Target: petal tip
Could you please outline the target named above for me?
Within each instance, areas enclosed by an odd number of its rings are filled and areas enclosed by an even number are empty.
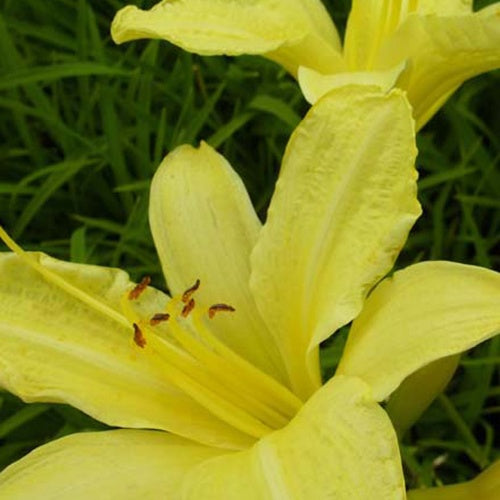
[[[134,39],[139,38],[138,34],[130,27],[133,26],[133,19],[136,15],[137,12],[142,12],[136,6],[128,5],[119,10],[116,14],[111,24],[111,38],[115,44],[120,44]]]

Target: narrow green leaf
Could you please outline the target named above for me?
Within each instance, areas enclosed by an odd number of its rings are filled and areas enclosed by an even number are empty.
[[[67,78],[90,75],[97,75],[130,76],[131,72],[118,68],[92,62],[77,62],[73,63],[66,63],[56,64],[49,66],[42,66],[30,68],[24,68],[1,75],[0,84],[0,90],[3,90],[15,88],[32,83],[45,83],[63,78]]]

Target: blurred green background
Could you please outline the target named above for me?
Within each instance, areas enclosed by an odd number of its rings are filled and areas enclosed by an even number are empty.
[[[140,41],[117,47],[110,41],[109,26],[114,13],[126,3],[118,0],[0,0],[0,222],[24,248],[41,250],[64,260],[123,267],[136,279],[148,273],[156,286],[164,287],[147,222],[149,180],[163,156],[179,144],[205,140],[222,152],[242,177],[263,220],[288,137],[308,108],[293,80],[277,66],[260,58],[203,58],[185,53],[162,41]],[[500,269],[500,118],[500,75],[497,71],[468,81],[419,135],[420,198],[425,211],[412,233],[396,267],[426,259],[446,259]],[[409,487],[447,483],[471,478],[500,454],[500,431],[493,424],[500,411],[499,339],[481,345],[463,359],[453,382],[404,438],[402,449]],[[35,404],[26,405],[7,393],[0,392],[0,469],[41,443],[71,432],[105,427],[72,408],[62,405]],[[325,377],[331,374],[339,358],[346,334],[340,334],[323,346],[322,355]],[[324,1],[342,32],[350,1]],[[132,2],[147,8],[155,2]],[[482,0],[476,7],[494,3]]]

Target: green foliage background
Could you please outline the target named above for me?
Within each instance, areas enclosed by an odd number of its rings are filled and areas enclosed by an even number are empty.
[[[307,108],[295,82],[276,65],[258,58],[203,58],[185,53],[162,41],[140,41],[117,47],[109,40],[109,24],[115,12],[125,4],[119,0],[0,0],[0,222],[24,248],[41,250],[61,259],[126,268],[135,279],[149,273],[157,286],[164,287],[147,222],[148,190],[150,179],[164,154],[183,142],[196,144],[203,138],[225,155],[242,177],[263,220],[287,140]],[[396,266],[428,259],[446,259],[500,269],[500,119],[499,72],[469,81],[419,135],[420,199],[425,210]],[[500,434],[493,422],[500,412],[499,339],[480,346],[462,360],[459,371],[448,388],[404,439],[402,448],[409,486],[447,483],[468,479],[500,455]],[[67,433],[105,427],[79,412],[64,405],[24,404],[10,394],[0,392],[0,469],[42,443]],[[339,357],[345,336],[340,334],[322,348],[325,376],[331,374]],[[329,0],[325,2],[340,27],[344,25],[350,2]],[[494,2],[477,2],[476,8]],[[149,7],[153,2],[136,2]]]

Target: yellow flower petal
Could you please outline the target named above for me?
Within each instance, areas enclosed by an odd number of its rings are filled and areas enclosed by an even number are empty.
[[[407,377],[391,396],[385,408],[390,417],[398,435],[401,437],[419,418],[430,405],[438,394],[442,393],[453,376],[460,360],[460,355],[453,355],[434,361]]]
[[[224,447],[241,448],[253,441],[222,422],[171,384],[152,349],[138,347],[133,340],[133,328],[121,314],[120,299],[131,286],[128,275],[120,270],[62,262],[38,253],[26,254],[45,269],[58,276],[112,312],[105,314],[90,303],[83,302],[46,279],[17,255],[2,253],[0,257],[0,346],[0,384],[26,401],[43,401],[67,403],[110,425],[125,427],[154,428],[167,430],[207,443]],[[149,289],[145,293],[142,311],[146,316],[157,307],[163,307],[167,299],[165,295]],[[118,318],[123,317],[123,324],[113,318],[113,312]]]
[[[418,6],[416,10],[420,15],[439,15],[443,16],[450,15],[467,15],[473,12],[473,0],[418,0]]]
[[[341,50],[341,43],[339,35],[335,26],[322,0],[299,0],[299,1],[307,15],[312,26],[316,32],[336,50],[340,52]],[[287,2],[287,8],[292,2]]]
[[[255,0],[251,2],[244,0],[187,0],[181,1],[163,0],[147,11],[141,10],[133,6],[127,6],[118,12],[112,24],[112,36],[115,42],[119,43],[141,38],[161,38],[169,41],[185,50],[204,55],[219,55],[262,54],[282,64],[294,74],[299,65],[307,65],[319,69],[334,69],[332,63],[341,61],[339,40],[336,30],[320,0]]]
[[[481,73],[500,67],[500,8],[487,10],[466,16],[441,17],[435,16],[410,16],[384,47],[380,55],[380,60],[389,65],[394,65],[408,58],[412,59],[408,70],[404,72],[396,85],[408,91],[408,98],[414,108],[414,113],[418,130],[428,121],[451,94],[466,80]]]
[[[413,490],[408,491],[408,500],[498,500],[500,488],[500,461],[496,461],[489,467],[471,481],[439,487],[433,488]]]
[[[435,360],[462,352],[500,332],[500,274],[483,268],[447,262],[426,262],[411,266],[382,282],[369,297],[360,315],[354,322],[337,373],[360,377],[372,387],[377,400],[383,400],[393,392],[407,376]]]
[[[310,104],[314,104],[318,100],[332,90],[349,84],[377,86],[382,92],[389,91],[394,85],[399,76],[406,66],[404,62],[393,69],[382,71],[361,71],[345,72],[325,75],[306,67],[300,67],[298,71],[298,80],[303,94],[305,98]]]
[[[348,500],[369,498],[389,500],[405,498],[404,485],[396,436],[385,412],[375,403],[367,386],[358,379],[347,377],[334,377],[311,398],[288,426],[264,438],[249,450],[219,457],[205,462],[193,470],[185,480],[185,499],[239,499],[243,500],[266,499],[316,499],[331,498]]]
[[[415,9],[417,2],[413,1],[405,2],[398,0],[353,0],[347,24],[344,45],[344,56],[350,71],[375,69],[380,48],[384,42],[396,29],[401,21],[405,19],[409,12]],[[400,64],[404,59],[399,59],[392,67]],[[389,65],[382,68],[387,69]]]
[[[198,149],[188,146],[181,146],[167,156],[155,175],[151,188],[150,221],[153,236],[169,287],[174,294],[181,293],[200,278],[201,284],[196,296],[199,301],[207,306],[217,303],[230,304],[236,312],[219,316],[213,326],[219,338],[245,358],[279,380],[286,380],[285,370],[277,346],[260,316],[249,288],[250,266],[249,257],[261,226],[242,182],[224,158],[203,142]]]
[[[380,49],[389,44],[391,36],[408,18],[417,16],[421,19],[430,19],[439,16],[454,16],[472,14],[472,0],[411,0],[407,1],[397,0],[353,0],[347,24],[344,46],[344,54],[349,70],[374,69],[385,69],[401,64],[407,57],[400,57],[388,65],[379,54]],[[393,48],[398,51],[403,52],[407,49],[407,45],[415,42],[406,36],[400,38],[398,42],[404,44]]]
[[[151,500],[179,498],[181,485],[186,473],[200,463],[221,453],[221,450],[202,446],[182,438],[161,432],[133,430],[115,430],[111,431],[74,434],[57,440],[40,447],[6,469],[0,475],[0,497],[11,500],[35,499],[88,500],[131,499]]]
[[[415,146],[411,111],[402,93],[396,90],[385,96],[372,88],[349,86],[331,92],[314,106],[292,136],[286,151],[280,176],[270,207],[267,220],[253,253],[251,285],[258,306],[282,350],[295,391],[302,396],[312,393],[320,384],[316,355],[318,344],[358,314],[369,290],[391,267],[420,211],[416,196]]]

